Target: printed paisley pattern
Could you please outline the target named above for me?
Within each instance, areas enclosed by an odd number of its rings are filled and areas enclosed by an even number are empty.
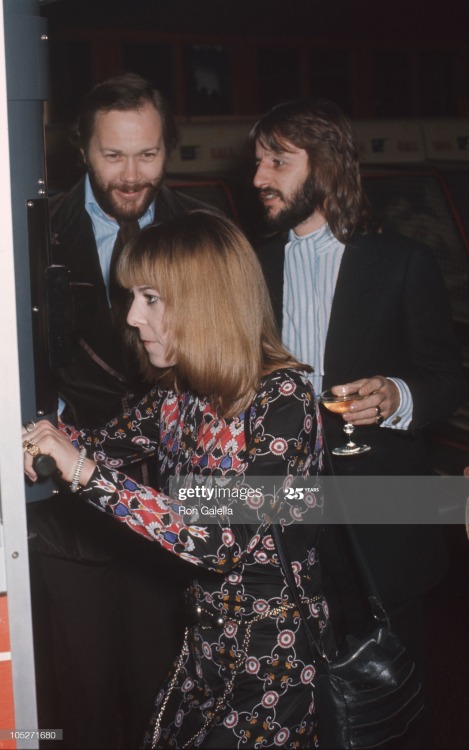
[[[322,442],[317,406],[308,380],[297,370],[283,368],[263,379],[249,414],[250,438],[245,444],[244,414],[227,420],[217,416],[209,402],[190,393],[177,394],[169,390],[155,388],[129,413],[110,422],[103,431],[77,431],[67,426],[63,428],[77,445],[84,445],[99,465],[82,494],[89,502],[195,566],[190,598],[203,609],[205,619],[189,628],[188,637],[173,690],[169,695],[166,684],[157,696],[155,714],[144,742],[150,746],[156,717],[166,695],[166,704],[156,747],[181,748],[188,745],[205,748],[302,748],[315,746],[314,695],[315,666],[303,633],[298,611],[292,604],[288,588],[281,574],[268,524],[260,512],[258,525],[220,523],[188,526],[178,512],[180,504],[166,494],[171,475],[229,476],[233,475],[303,477],[317,475],[321,464]],[[285,528],[297,580],[318,632],[328,626],[327,604],[322,596],[315,542],[317,527],[298,524]],[[122,470],[126,463],[153,456],[158,465],[160,489],[144,487],[127,477]],[[282,508],[281,517],[287,524],[302,510]],[[224,625],[217,628],[212,621],[222,614]],[[223,694],[223,705],[216,705]]]

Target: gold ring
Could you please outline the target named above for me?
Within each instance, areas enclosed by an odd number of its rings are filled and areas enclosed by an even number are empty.
[[[379,405],[375,407],[376,411],[376,416],[377,418],[381,417],[382,414],[380,406]]]
[[[23,449],[24,451],[29,453],[31,456],[36,457],[40,455],[41,453],[39,446],[34,443],[31,441],[25,440],[23,443]]]

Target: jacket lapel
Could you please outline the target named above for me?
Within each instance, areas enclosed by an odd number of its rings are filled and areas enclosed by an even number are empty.
[[[89,283],[99,289],[100,294],[105,293],[105,287],[101,271],[91,220],[84,206],[85,192],[85,182],[83,178],[65,197],[59,196],[51,200],[51,222],[54,229],[52,236],[52,249],[53,263],[66,265],[70,269],[72,283]],[[60,216],[60,223],[54,218],[57,210]]]
[[[284,259],[285,255],[285,246],[288,240],[288,235],[278,235],[270,240],[259,249],[257,253],[263,269],[269,291],[274,312],[280,332],[282,328],[283,308]]]
[[[368,242],[368,238],[358,237],[354,244],[346,246],[339,271],[332,307],[325,348],[324,369],[324,388],[340,383],[347,382],[351,377],[355,363],[361,359],[367,331],[372,319],[374,309],[379,296],[384,272],[379,254]]]
[[[112,321],[93,231],[91,219],[84,206],[84,178],[70,192],[63,201],[54,199],[51,203],[51,223],[53,227],[52,246],[53,263],[64,265],[69,268],[73,305],[73,329],[77,339],[84,339],[89,347],[117,371],[122,367],[121,345]]]

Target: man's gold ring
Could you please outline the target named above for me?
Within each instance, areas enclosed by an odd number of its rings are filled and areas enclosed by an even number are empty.
[[[27,451],[31,456],[36,457],[40,455],[41,451],[38,445],[37,445],[31,441],[25,440],[23,443],[23,449],[26,453]]]

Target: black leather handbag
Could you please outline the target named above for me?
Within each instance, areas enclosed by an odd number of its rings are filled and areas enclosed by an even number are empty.
[[[414,664],[403,645],[390,629],[387,616],[376,589],[368,566],[352,526],[347,526],[348,537],[367,591],[370,608],[370,618],[375,621],[366,637],[359,639],[349,635],[340,650],[333,658],[329,658],[313,634],[296,585],[281,526],[272,525],[271,530],[283,572],[298,607],[317,667],[314,695],[318,722],[318,739],[321,750],[354,750],[379,747],[404,734],[423,709],[423,694]]]

